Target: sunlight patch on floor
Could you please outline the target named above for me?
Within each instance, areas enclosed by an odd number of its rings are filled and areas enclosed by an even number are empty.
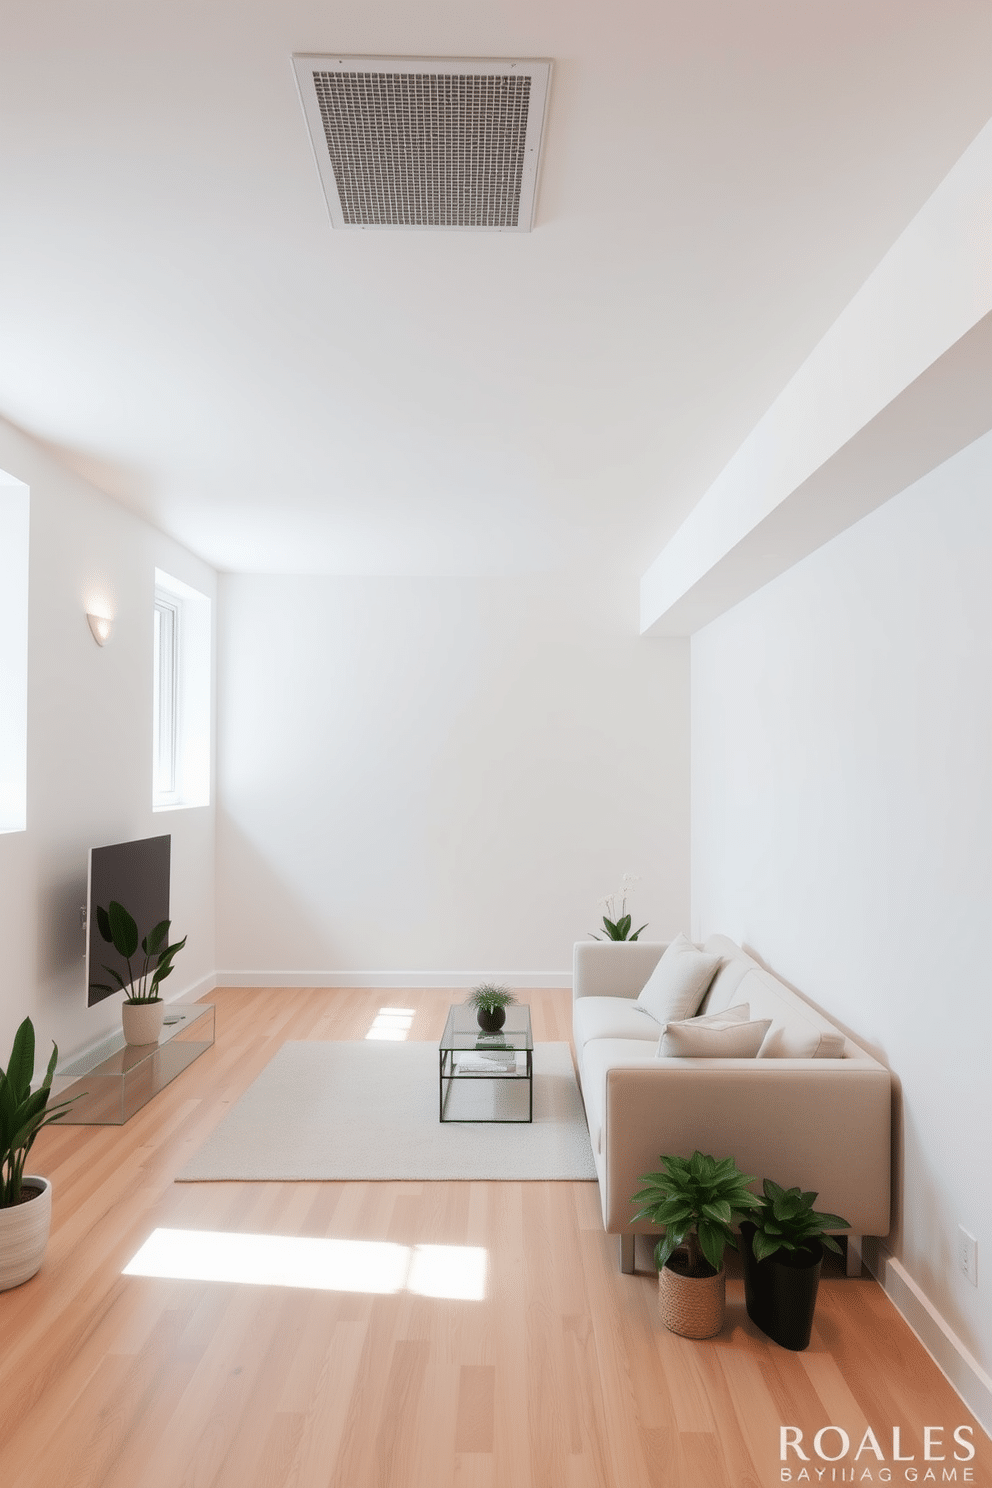
[[[125,1268],[124,1275],[374,1294],[393,1294],[404,1291],[428,1297],[480,1301],[486,1296],[487,1250],[477,1247],[434,1245],[403,1246],[397,1243],[157,1228]]]
[[[404,1041],[408,1031],[412,1024],[414,1013],[413,1009],[392,1008],[386,1007],[379,1010],[366,1036],[366,1040]]]

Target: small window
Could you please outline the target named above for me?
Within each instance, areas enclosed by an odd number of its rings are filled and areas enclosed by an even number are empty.
[[[156,801],[161,804],[175,799],[177,776],[177,720],[179,607],[175,600],[157,592],[155,606],[154,737],[155,741],[154,792]]]
[[[155,575],[153,720],[153,809],[162,810],[210,804],[211,638],[210,599],[158,569]]]
[[[0,471],[0,833],[24,831],[26,826],[27,781],[28,563],[29,515],[29,491],[27,486]]]

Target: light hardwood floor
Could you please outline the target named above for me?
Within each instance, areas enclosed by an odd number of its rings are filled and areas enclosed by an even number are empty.
[[[53,1178],[54,1233],[43,1269],[29,1284],[0,1296],[0,1481],[13,1488],[370,1488],[374,1485],[540,1488],[761,1488],[781,1481],[779,1426],[801,1427],[811,1462],[790,1461],[793,1482],[886,1481],[875,1455],[832,1465],[812,1455],[811,1440],[827,1424],[845,1428],[856,1450],[870,1426],[897,1483],[915,1466],[919,1482],[971,1481],[992,1488],[992,1446],[873,1281],[846,1279],[835,1266],[822,1282],[813,1344],[801,1355],[779,1349],[748,1323],[737,1269],[728,1283],[728,1322],[718,1339],[694,1344],[667,1334],[656,1319],[654,1278],[618,1274],[617,1241],[603,1234],[595,1183],[176,1184],[173,1177],[285,1039],[362,1039],[382,1005],[416,1009],[410,1039],[438,1039],[452,992],[218,990],[217,1009],[217,1045],[122,1128],[53,1127],[39,1139],[28,1166]],[[411,1295],[370,1295],[123,1276],[123,1268],[157,1226],[486,1248],[489,1288],[484,1301],[454,1301]],[[570,994],[537,990],[529,995],[538,1040],[569,1039]],[[963,1423],[974,1427],[975,1461],[954,1463],[952,1430]],[[923,1425],[943,1426],[943,1462],[923,1462]],[[901,1428],[901,1454],[917,1461],[892,1464],[892,1427]],[[825,1452],[838,1451],[834,1433],[821,1439]]]

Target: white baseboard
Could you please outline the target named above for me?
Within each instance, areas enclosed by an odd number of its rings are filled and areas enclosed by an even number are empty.
[[[192,1003],[197,1001],[214,990],[219,985],[217,973],[212,973],[201,978],[195,983],[181,992],[165,998],[166,1002]]]
[[[863,1256],[866,1266],[986,1433],[992,1438],[992,1380],[908,1273],[902,1263],[890,1254],[882,1241],[875,1237],[863,1237]]]
[[[216,971],[202,977],[181,991],[162,992],[165,1003],[190,1004],[206,997],[218,987],[275,988],[368,988],[373,989],[434,988],[466,990],[487,980],[519,989],[542,988],[571,988],[571,972],[546,973],[528,972],[393,972],[389,971],[275,972]],[[76,1062],[84,1056],[96,1059],[110,1053],[119,1034],[119,1026],[104,1032],[65,1055],[60,1063],[64,1066]]]
[[[443,988],[468,989],[487,980],[514,988],[571,988],[571,971],[550,972],[430,971],[234,971],[222,970],[215,973],[212,985],[221,987],[272,988]]]

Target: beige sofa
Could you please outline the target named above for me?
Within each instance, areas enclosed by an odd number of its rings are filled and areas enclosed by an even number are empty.
[[[639,1188],[641,1175],[658,1169],[661,1154],[690,1155],[695,1148],[718,1157],[733,1156],[743,1171],[818,1192],[817,1207],[848,1219],[848,1272],[859,1272],[862,1235],[887,1235],[890,1225],[890,1159],[891,1079],[888,1070],[725,936],[712,936],[702,949],[723,958],[697,1014],[713,1014],[747,1001],[753,1019],[772,1019],[757,1058],[699,1058],[658,1056],[660,1025],[637,1007],[636,999],[667,947],[660,943],[583,942],[575,944],[573,962],[573,1035],[607,1233],[621,1236],[621,1270],[634,1270],[634,1234],[652,1232],[647,1222],[632,1223],[631,1197]]]

